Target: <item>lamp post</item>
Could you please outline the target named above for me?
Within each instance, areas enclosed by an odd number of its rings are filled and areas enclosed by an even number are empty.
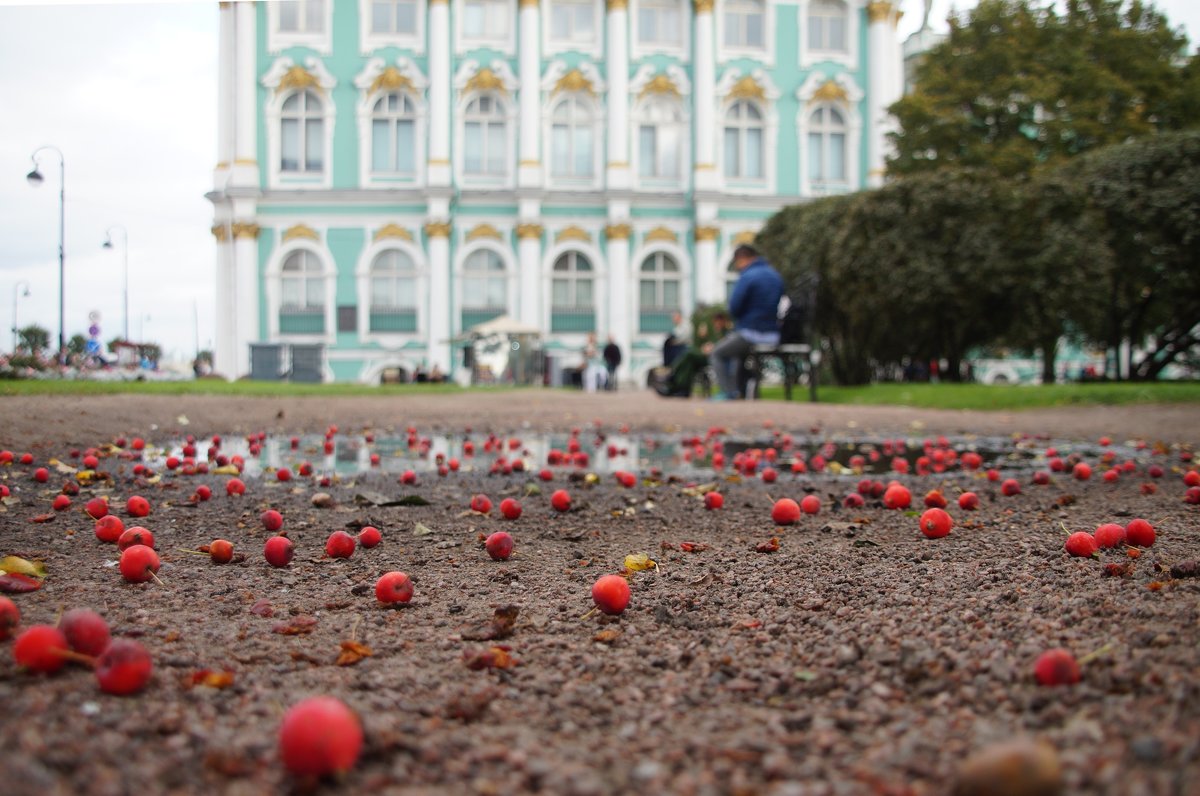
[[[19,295],[26,297],[31,295],[29,282],[25,280],[20,280],[14,285],[13,296],[13,306],[12,327],[13,339],[12,350],[15,355],[17,349],[19,326],[17,316]],[[24,293],[19,292],[22,285],[24,285]]]
[[[124,326],[122,340],[129,342],[129,280],[128,257],[128,233],[125,227],[118,224],[109,227],[106,231],[106,239],[102,246],[107,249],[114,248],[112,235],[114,230],[121,231],[124,259],[123,313]]]
[[[38,167],[38,155],[47,150],[52,151],[57,154],[60,162],[60,208],[59,267],[60,286],[59,295],[59,310],[58,361],[60,365],[65,364],[66,351],[65,342],[65,159],[61,151],[56,147],[48,145],[37,148],[31,156],[34,166],[33,170],[27,175],[27,180],[31,186],[38,187],[45,181]]]

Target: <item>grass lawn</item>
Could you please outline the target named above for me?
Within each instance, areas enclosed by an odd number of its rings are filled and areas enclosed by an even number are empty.
[[[1200,382],[1153,382],[1149,383],[1110,383],[1034,385],[928,384],[887,383],[856,387],[819,386],[818,397],[821,402],[864,405],[890,405],[942,409],[999,410],[1086,405],[1118,405],[1148,403],[1200,403]],[[782,387],[766,387],[763,391],[763,398],[780,399],[784,396]],[[793,400],[807,400],[807,387],[802,385],[793,390]]]

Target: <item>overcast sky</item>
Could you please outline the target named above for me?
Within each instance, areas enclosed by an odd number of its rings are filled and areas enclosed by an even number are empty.
[[[102,249],[108,226],[121,225],[128,229],[130,335],[159,343],[181,358],[213,343],[215,323],[214,293],[215,245],[210,232],[212,207],[202,196],[209,189],[216,158],[217,2],[164,1],[135,3],[0,2],[0,351],[10,349],[14,294],[21,280],[30,283],[30,297],[19,297],[18,325],[36,321],[58,336],[58,159],[51,151],[39,158],[45,181],[37,190],[26,184],[33,150],[48,143],[62,149],[66,159],[66,336],[87,330],[89,312],[100,312],[102,342],[122,333],[123,254],[119,230],[115,249]],[[1158,0],[1157,6],[1195,42],[1200,26],[1200,0]],[[903,0],[902,37],[916,30],[923,16],[923,0]],[[931,22],[940,30],[951,5],[960,10],[974,6],[974,0],[934,0]]]

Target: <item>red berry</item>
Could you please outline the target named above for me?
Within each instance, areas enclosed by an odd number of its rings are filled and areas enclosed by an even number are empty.
[[[505,519],[512,520],[518,519],[522,513],[522,507],[516,499],[512,498],[505,498],[501,502],[499,507],[501,514]]]
[[[803,513],[811,515],[819,513],[821,506],[820,498],[815,495],[808,495],[800,501],[800,507]]]
[[[4,596],[0,596],[0,641],[7,640],[11,635],[14,629],[19,625],[20,619],[20,612],[14,602],[9,598]]]
[[[862,507],[865,503],[862,495],[857,492],[853,492],[847,494],[843,499],[842,503],[845,508],[850,509],[857,509]]]
[[[1117,467],[1106,471],[1103,475],[1103,480],[1107,483],[1115,483],[1119,478],[1120,473]]]
[[[551,499],[551,504],[554,509],[560,512],[565,512],[570,509],[571,499],[569,492],[564,489],[559,489],[552,494]]]
[[[114,515],[109,514],[103,517],[96,522],[94,529],[95,535],[100,541],[108,543],[116,543],[123,533],[125,529],[122,521]]]
[[[970,511],[978,508],[980,500],[977,494],[973,492],[963,492],[958,499],[958,504],[961,509]]]
[[[38,468],[34,473],[34,480],[40,483],[46,483],[49,479],[49,472],[47,468]]]
[[[211,561],[216,564],[225,564],[231,562],[233,555],[233,547],[232,543],[224,539],[215,539],[209,545],[209,552]]]
[[[636,476],[632,473],[624,471],[615,473],[615,478],[622,487],[631,488],[636,485]]]
[[[358,543],[364,548],[372,548],[380,544],[382,540],[382,536],[379,530],[372,526],[366,526],[362,528],[357,536]]]
[[[544,468],[539,471],[539,479],[546,482],[553,480],[553,472],[549,469]]]
[[[919,522],[921,532],[928,538],[941,538],[947,536],[951,529],[953,524],[951,516],[941,508],[930,508],[923,513]]]
[[[286,536],[278,535],[268,538],[264,546],[264,557],[271,566],[278,567],[286,567],[294,557],[294,544]]]
[[[123,551],[134,545],[143,545],[152,549],[154,548],[154,538],[152,533],[146,528],[139,526],[134,526],[125,530],[120,536],[117,541],[118,548]]]
[[[1183,478],[1185,486],[1190,487],[1200,486],[1200,471],[1190,470],[1184,474]]]
[[[1011,478],[1004,481],[1001,486],[1001,492],[1003,495],[1011,497],[1021,493],[1020,483],[1015,479]]]
[[[56,672],[66,664],[66,658],[61,654],[69,651],[69,644],[63,633],[57,628],[47,625],[33,625],[17,636],[13,648],[14,659],[17,664],[32,671],[48,674]]]
[[[778,474],[774,468],[767,467],[762,470],[761,478],[764,483],[773,483],[777,480]]]
[[[1079,531],[1071,534],[1068,538],[1065,544],[1065,549],[1070,555],[1078,557],[1089,557],[1095,554],[1098,548],[1096,540],[1093,535],[1083,531]]]
[[[158,556],[153,549],[147,546],[136,544],[125,549],[120,556],[119,568],[126,581],[133,583],[141,583],[151,580],[159,568],[160,564]]]
[[[71,501],[67,495],[63,494],[59,494],[54,498],[52,505],[53,510],[58,511],[63,511],[70,507]]]
[[[1119,546],[1125,541],[1126,536],[1126,532],[1124,528],[1118,524],[1114,523],[1108,523],[1098,526],[1094,533],[1094,537],[1099,548],[1113,548]]]
[[[1035,678],[1040,685],[1051,686],[1073,684],[1079,682],[1081,678],[1079,666],[1073,655],[1065,649],[1055,648],[1043,652],[1038,658],[1035,664],[1034,671]]]
[[[96,660],[95,673],[99,686],[104,692],[116,695],[129,695],[141,691],[149,681],[153,668],[151,658],[147,650],[138,642],[128,639],[116,639]]]
[[[1032,483],[1036,485],[1048,485],[1050,482],[1050,474],[1045,471],[1036,471],[1032,477]]]
[[[127,500],[126,508],[127,514],[132,517],[140,518],[150,515],[150,503],[143,497],[134,495]]]
[[[282,467],[277,469],[275,474],[278,481],[283,482],[287,482],[291,480],[292,476],[291,470],[286,467]]]
[[[962,455],[960,460],[963,467],[969,470],[977,470],[982,464],[982,458],[977,452],[969,451]]]
[[[923,500],[924,504],[927,508],[945,508],[947,501],[943,494],[940,490],[935,489],[927,492]]]
[[[987,481],[992,482],[999,481],[1001,476],[998,470],[993,468],[987,470],[986,473]]]
[[[270,532],[275,532],[281,529],[283,524],[283,518],[280,512],[274,509],[270,509],[263,512],[260,516],[260,520],[265,529]]]
[[[103,498],[94,498],[85,503],[85,512],[94,519],[98,520],[104,517],[108,514],[108,504]]]
[[[717,510],[722,508],[724,503],[723,495],[715,491],[711,491],[704,494],[704,505],[707,510]]]
[[[85,655],[94,656],[100,655],[108,646],[110,641],[110,633],[108,625],[102,617],[94,611],[83,608],[76,608],[65,612],[59,621],[58,627],[74,651]]]
[[[494,560],[507,560],[511,555],[514,545],[514,541],[512,536],[506,532],[501,531],[490,534],[485,541],[485,548],[489,556]]]
[[[1072,473],[1077,480],[1089,480],[1092,474],[1092,470],[1090,466],[1083,462],[1078,462],[1074,467]]]
[[[226,492],[228,496],[238,496],[244,494],[246,490],[246,486],[242,480],[238,478],[231,478],[226,484]]]
[[[325,548],[326,555],[331,558],[347,558],[351,557],[355,549],[356,543],[354,537],[344,531],[334,531],[328,538]]]
[[[1128,523],[1125,529],[1125,537],[1128,544],[1140,547],[1148,547],[1153,545],[1156,539],[1156,533],[1154,528],[1147,520],[1140,519],[1135,519]]]
[[[610,615],[620,615],[626,608],[630,600],[630,589],[628,583],[623,577],[616,575],[607,575],[599,578],[594,584],[592,590],[592,596],[595,603],[601,612]]]
[[[1190,505],[1195,505],[1200,504],[1200,486],[1196,487],[1189,487],[1186,492],[1184,500]]]
[[[211,489],[206,485],[201,485],[196,488],[196,495],[201,501],[205,501],[211,498]]]
[[[382,603],[408,603],[412,598],[415,586],[407,574],[397,571],[387,573],[379,578],[375,586],[375,593],[378,601]]]
[[[480,494],[473,496],[470,502],[470,509],[481,514],[489,514],[492,508],[492,502],[486,495]]]
[[[304,700],[291,707],[284,716],[279,732],[280,758],[291,774],[302,777],[319,777],[331,774],[341,774],[353,767],[361,751],[363,736],[361,725],[356,715],[340,700],[325,695]]]
[[[789,498],[781,498],[774,503],[771,514],[772,521],[778,526],[784,526],[791,525],[798,521],[801,513],[799,504],[795,501]]]
[[[883,494],[883,502],[886,507],[890,509],[902,510],[908,508],[911,504],[911,492],[905,487],[897,483],[892,483]]]

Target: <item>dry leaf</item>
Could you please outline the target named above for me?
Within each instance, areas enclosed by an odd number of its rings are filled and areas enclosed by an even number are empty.
[[[272,630],[273,633],[285,635],[298,635],[312,633],[317,623],[317,619],[313,617],[301,615],[296,617],[289,623],[280,623],[274,626]]]
[[[778,537],[773,537],[766,542],[761,543],[756,546],[756,552],[769,553],[777,552],[780,548],[779,540]]]
[[[479,641],[503,639],[511,635],[520,609],[517,605],[504,605],[496,608],[490,621],[467,630],[462,633],[462,639]]]
[[[606,644],[615,642],[621,635],[620,631],[614,628],[610,628],[601,631],[593,636],[593,641]]]
[[[187,683],[191,687],[199,686],[217,689],[223,689],[232,686],[234,682],[234,672],[227,670],[219,670],[201,669],[192,673]]]
[[[700,552],[708,549],[709,545],[702,543],[688,542],[684,542],[679,545],[682,552]]]
[[[40,589],[42,585],[42,581],[22,574],[6,574],[0,577],[0,592],[15,593],[26,593]]]
[[[464,651],[463,658],[467,668],[478,671],[486,668],[499,669],[509,669],[517,665],[518,661],[510,655],[511,647],[503,645],[497,645],[484,650]]]
[[[490,687],[483,690],[467,694],[462,694],[455,696],[448,700],[443,710],[444,715],[448,718],[469,722],[479,719],[487,709],[492,701],[499,696],[499,692],[494,688]]]
[[[47,513],[35,516],[31,518],[30,522],[35,523],[46,523],[51,522],[55,519],[57,515],[53,513]]]
[[[0,560],[0,571],[7,573],[13,573],[26,575],[37,578],[44,578],[46,575],[46,569],[43,563],[39,561],[30,561],[13,555],[9,555]]]
[[[624,562],[624,568],[631,572],[642,571],[657,568],[657,563],[644,553],[626,555]]]
[[[430,528],[422,523],[418,522],[414,524],[413,536],[421,536],[433,533],[433,529]]]
[[[373,651],[365,645],[354,641],[342,641],[340,645],[341,649],[335,665],[342,666],[348,666],[353,665],[365,658],[373,656]]]
[[[264,598],[258,600],[250,607],[250,613],[266,618],[273,616],[274,609],[271,603]]]

